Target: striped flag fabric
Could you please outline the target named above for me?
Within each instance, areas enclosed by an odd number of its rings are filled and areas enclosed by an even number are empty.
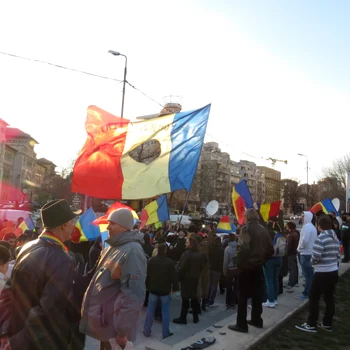
[[[31,217],[29,216],[27,216],[18,227],[19,228],[24,232],[27,230],[31,230],[30,231],[34,230],[35,227]]]
[[[244,213],[246,209],[253,208],[253,202],[251,194],[247,184],[245,180],[244,179],[239,182],[239,183],[235,185],[232,191],[232,203],[234,208],[238,223],[241,225],[245,224],[244,223]]]
[[[72,191],[99,198],[139,199],[148,198],[182,189],[190,191],[196,171],[205,136],[210,110],[210,104],[202,108],[196,110],[167,115],[152,119],[134,122],[129,120],[117,117],[95,106],[89,106],[85,126],[88,136],[87,140],[80,153],[73,169],[72,186]],[[158,146],[148,155],[151,143]],[[135,157],[133,151],[138,151],[140,148],[139,157]]]
[[[162,195],[162,196],[148,204],[142,211],[141,216],[141,222],[140,229],[148,225],[154,224],[159,222],[163,222],[169,220],[169,213],[167,199],[166,195]]]
[[[96,216],[92,208],[91,207],[80,216],[78,221],[75,226],[79,231],[81,235],[79,240],[80,242],[85,241],[92,241],[97,239],[97,238],[100,234],[100,228],[93,224],[93,223],[96,218]]]
[[[231,233],[236,232],[236,227],[233,222],[232,224],[229,219],[229,216],[225,215],[223,216],[222,216],[217,226],[216,231],[218,233]]]
[[[322,210],[324,213],[328,214],[331,212],[333,212],[337,215],[335,216],[339,216],[339,214],[335,207],[334,206],[330,198],[327,198],[323,200],[315,204],[315,205],[309,210],[315,214],[320,211]]]
[[[269,218],[274,216],[277,217],[279,216],[279,212],[281,204],[281,201],[275,201],[277,202],[267,203],[261,204],[260,209],[260,213],[266,223],[269,219]]]

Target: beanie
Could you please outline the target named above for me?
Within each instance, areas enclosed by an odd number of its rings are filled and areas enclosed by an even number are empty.
[[[109,214],[107,220],[112,222],[118,224],[128,230],[132,230],[134,225],[134,219],[132,214],[131,211],[125,208],[121,208],[116,210]]]

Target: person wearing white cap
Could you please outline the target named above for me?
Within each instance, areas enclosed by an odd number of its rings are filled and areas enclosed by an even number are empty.
[[[142,246],[144,242],[142,233],[137,230],[133,230],[134,220],[131,211],[125,208],[121,208],[112,212],[108,217],[108,227],[109,237],[106,241],[109,246],[103,250],[95,268],[95,273],[85,294],[82,309],[82,319],[80,327],[81,332],[101,341],[100,350],[111,350],[111,343],[115,342],[122,348],[126,347],[127,342],[135,340],[137,321],[145,299],[145,284],[147,264],[146,257]]]

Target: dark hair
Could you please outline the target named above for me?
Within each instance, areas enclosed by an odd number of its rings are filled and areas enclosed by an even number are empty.
[[[4,247],[9,250],[11,247],[11,246],[7,241],[1,240],[0,242],[0,246]]]
[[[318,221],[317,222],[318,226],[323,230],[327,230],[332,229],[332,221],[329,216],[324,215],[324,216],[319,217]]]
[[[165,240],[164,236],[160,235],[158,237],[158,234],[156,240],[158,244],[161,244],[166,243],[166,238]]]
[[[29,240],[29,238],[27,234],[25,233],[24,233],[20,235],[17,240],[19,241],[17,242],[27,242],[25,241]]]
[[[229,242],[233,242],[236,241],[236,235],[234,234],[229,234],[228,238],[229,240]]]
[[[157,249],[158,249],[157,255],[160,256],[166,256],[167,249],[167,245],[166,243],[163,243],[159,244]]]
[[[4,246],[0,246],[0,265],[3,265],[10,261],[11,255],[9,249],[5,248]]]
[[[288,223],[286,224],[289,229],[294,230],[296,229],[296,224],[294,222],[288,221],[290,222],[286,222]]]
[[[4,240],[7,241],[10,239],[15,239],[17,238],[15,234],[11,232],[7,233],[4,235]]]
[[[190,243],[190,249],[197,250],[199,250],[200,247],[198,241],[195,236],[196,236],[196,235],[192,233],[188,236],[187,240],[188,239]]]
[[[148,233],[144,233],[144,241],[145,243],[143,244],[150,245],[150,237]]]
[[[221,238],[217,236],[215,236],[214,240],[214,244],[219,245],[221,244]]]
[[[346,222],[347,220],[347,216],[346,215],[342,215],[341,220],[342,218],[342,221]]]

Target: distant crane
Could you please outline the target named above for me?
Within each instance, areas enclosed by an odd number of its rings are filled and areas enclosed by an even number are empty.
[[[271,161],[273,167],[274,166],[276,165],[276,162],[281,162],[286,164],[287,166],[288,161],[286,160],[282,160],[276,159],[269,157],[270,158],[265,158],[265,160]]]

